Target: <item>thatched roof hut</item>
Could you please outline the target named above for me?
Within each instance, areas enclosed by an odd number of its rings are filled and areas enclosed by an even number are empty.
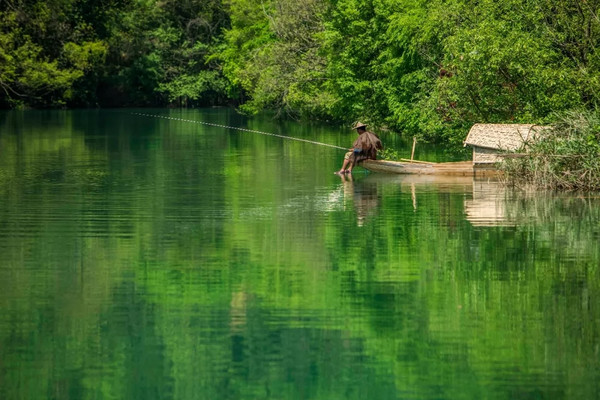
[[[514,152],[521,149],[528,143],[535,139],[538,133],[546,127],[532,124],[474,124],[470,130],[464,142],[465,146],[469,145],[473,147],[473,164],[485,164],[494,163],[502,160],[503,155]]]

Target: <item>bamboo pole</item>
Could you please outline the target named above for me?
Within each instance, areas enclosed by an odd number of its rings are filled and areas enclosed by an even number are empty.
[[[417,141],[416,137],[417,136],[413,137],[413,143],[411,155],[411,162],[414,158],[414,154],[416,145],[416,141]]]
[[[401,158],[400,157],[399,161],[405,161],[413,163],[428,164],[435,164],[437,163],[433,162],[417,160]]]

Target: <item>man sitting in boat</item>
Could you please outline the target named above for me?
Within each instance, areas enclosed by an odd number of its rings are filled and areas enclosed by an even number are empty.
[[[382,149],[382,143],[378,136],[371,132],[366,130],[367,125],[360,122],[357,122],[352,129],[356,129],[359,136],[354,142],[352,147],[345,155],[342,167],[337,173],[340,174],[351,173],[353,168],[360,162],[366,159],[376,159],[377,151],[378,150]]]

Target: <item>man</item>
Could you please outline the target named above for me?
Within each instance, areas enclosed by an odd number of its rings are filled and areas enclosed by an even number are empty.
[[[361,161],[367,159],[376,159],[377,150],[382,149],[382,143],[378,136],[373,133],[366,130],[367,125],[366,125],[358,121],[352,129],[356,129],[359,136],[353,143],[353,148],[349,149],[350,151],[346,153],[343,163],[342,168],[337,172],[338,174],[351,173],[353,168]]]

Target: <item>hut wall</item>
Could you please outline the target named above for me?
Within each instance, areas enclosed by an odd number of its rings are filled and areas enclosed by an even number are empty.
[[[486,164],[495,163],[503,160],[499,154],[498,150],[496,150],[485,148],[474,146],[473,149],[473,164]]]

